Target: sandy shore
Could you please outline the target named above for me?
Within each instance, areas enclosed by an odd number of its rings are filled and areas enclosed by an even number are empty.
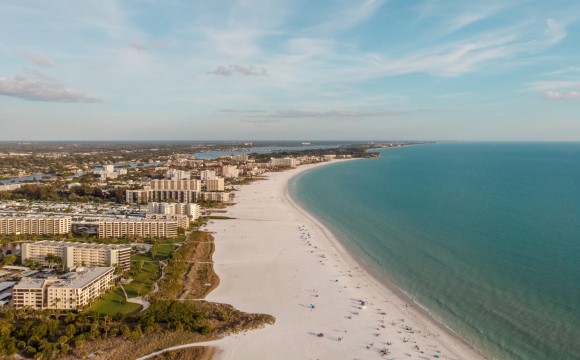
[[[441,328],[361,269],[327,229],[293,203],[287,193],[287,181],[301,172],[318,165],[308,165],[284,172],[267,174],[269,179],[244,186],[236,194],[235,205],[229,208],[227,215],[235,220],[212,220],[206,229],[215,233],[216,249],[214,256],[215,269],[222,280],[219,286],[206,300],[231,304],[242,311],[272,314],[277,320],[276,325],[203,344],[217,346],[219,359],[433,359],[479,359],[483,357]],[[360,299],[366,300],[366,307],[362,308]],[[388,356],[382,353],[388,348]]]

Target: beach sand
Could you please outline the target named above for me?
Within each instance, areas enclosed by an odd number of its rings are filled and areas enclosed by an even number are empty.
[[[234,200],[237,204],[229,208],[225,215],[236,218],[231,220],[210,220],[206,230],[214,233],[216,244],[214,259],[215,269],[221,280],[220,286],[206,297],[208,301],[227,303],[245,312],[270,314],[276,317],[275,325],[227,337],[217,341],[196,345],[212,345],[218,348],[218,359],[434,359],[482,359],[483,357],[427,317],[413,306],[377,281],[359,266],[327,229],[293,203],[287,193],[287,184],[291,177],[321,164],[304,166],[284,172],[266,173],[268,179],[240,187]],[[363,299],[367,302],[364,308],[360,304]]]

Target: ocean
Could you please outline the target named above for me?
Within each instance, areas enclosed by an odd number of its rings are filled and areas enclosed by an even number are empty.
[[[299,204],[323,222],[366,268],[379,278],[394,284],[465,340],[491,357],[501,359],[580,359],[580,143],[442,143],[380,150],[381,157],[328,165],[308,171],[291,182],[289,191]]]

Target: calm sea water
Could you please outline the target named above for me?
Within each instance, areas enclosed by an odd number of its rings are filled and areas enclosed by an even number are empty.
[[[491,356],[502,359],[580,359],[580,143],[472,144],[460,143],[427,145],[381,150],[382,158],[355,161],[318,168],[304,174],[290,185],[290,191],[297,201],[332,229],[339,238],[372,270],[389,279],[465,339]]]

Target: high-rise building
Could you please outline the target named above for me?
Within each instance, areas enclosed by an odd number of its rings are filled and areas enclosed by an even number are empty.
[[[275,167],[295,167],[299,165],[300,164],[299,160],[292,158],[271,158],[270,163]]]
[[[173,169],[171,169],[167,172],[167,176],[169,179],[176,180],[189,180],[191,175],[190,171],[185,171]]]
[[[216,178],[216,174],[215,171],[211,170],[202,170],[200,173],[200,179],[203,180],[207,180],[214,179]]]
[[[186,190],[197,191],[197,192],[201,191],[201,180],[179,180],[171,179],[169,180],[152,180],[150,184],[152,190]]]
[[[226,178],[237,178],[239,175],[240,170],[235,166],[229,165],[227,165],[222,167],[222,175]]]
[[[200,210],[199,205],[191,203],[167,203],[149,202],[147,214],[172,214],[187,215],[193,220],[197,219],[200,215]]]
[[[15,235],[55,235],[66,234],[71,231],[71,217],[61,217],[57,216],[53,217],[41,216],[0,216],[0,234]]]
[[[206,188],[207,192],[225,191],[225,185],[224,178],[214,178],[216,179],[212,179],[206,180]]]
[[[134,238],[138,237],[143,238],[170,238],[175,237],[178,235],[177,231],[178,225],[177,221],[163,220],[133,219],[117,219],[115,220],[103,220],[99,221],[99,227],[98,234],[100,238]]]

